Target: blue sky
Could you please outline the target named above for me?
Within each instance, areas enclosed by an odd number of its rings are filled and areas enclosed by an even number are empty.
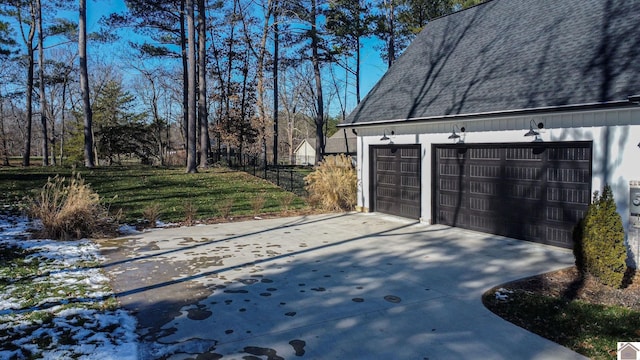
[[[375,39],[368,39],[363,42],[363,46],[361,54],[361,97],[363,98],[387,70],[386,62],[381,59],[379,51],[375,46],[380,42]],[[102,16],[117,12],[123,12],[126,8],[123,0],[87,0],[87,30],[90,32],[99,30],[99,21]],[[355,96],[352,97],[354,104],[349,104],[348,110],[352,110],[355,105]],[[350,79],[350,91],[353,92],[352,88],[354,84],[354,80]],[[73,13],[68,13],[71,18],[77,18],[77,14]],[[336,110],[336,106],[331,108],[332,113]],[[339,76],[343,71],[336,71]]]

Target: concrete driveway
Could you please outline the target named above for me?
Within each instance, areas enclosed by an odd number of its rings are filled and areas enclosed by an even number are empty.
[[[504,321],[485,309],[480,296],[491,287],[512,280],[573,265],[573,256],[570,251],[491,235],[442,226],[431,226],[379,214],[329,214],[181,228],[159,229],[101,243],[103,254],[108,258],[105,269],[123,306],[138,317],[142,359],[408,359],[574,359],[582,356]]]

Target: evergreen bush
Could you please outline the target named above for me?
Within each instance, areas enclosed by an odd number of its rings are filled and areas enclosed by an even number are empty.
[[[592,203],[589,207],[586,215],[582,222],[581,227],[576,233],[580,234],[578,240],[579,251],[576,251],[576,263],[580,270],[591,274],[604,284],[614,287],[621,287],[626,270],[626,261],[627,253],[624,241],[625,235],[621,217],[617,211],[610,185],[605,185],[601,196],[596,190]]]
[[[357,177],[356,172],[350,157],[341,154],[336,156],[327,156],[314,170],[314,171],[305,177],[306,189],[309,195],[308,198],[310,204],[328,211],[349,211],[354,209],[357,201]]]

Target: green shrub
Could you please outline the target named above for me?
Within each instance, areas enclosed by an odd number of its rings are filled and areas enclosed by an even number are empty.
[[[592,203],[589,207],[586,215],[582,222],[582,227],[578,231],[578,241],[575,245],[579,247],[576,259],[576,263],[581,270],[592,274],[604,284],[614,287],[621,287],[626,270],[626,260],[627,254],[624,239],[624,230],[621,217],[617,212],[611,189],[607,184],[600,196],[596,190]]]
[[[113,218],[109,217],[107,209],[101,204],[99,196],[85,184],[83,179],[78,174],[67,183],[63,177],[49,178],[47,182],[42,189],[38,197],[30,199],[27,211],[30,217],[40,219],[42,223],[42,229],[39,236],[55,239],[77,239],[90,236],[98,236],[114,232],[115,226]]]
[[[357,198],[357,177],[356,172],[352,164],[351,157],[343,155],[327,156],[314,170],[314,171],[305,177],[306,189],[309,195],[309,202],[314,206],[330,211],[342,210],[346,211],[353,210],[356,204]]]

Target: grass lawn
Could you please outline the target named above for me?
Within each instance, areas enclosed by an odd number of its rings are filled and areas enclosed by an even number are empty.
[[[305,200],[283,190],[271,183],[243,172],[235,171],[224,168],[214,168],[203,170],[196,174],[185,174],[184,168],[161,168],[137,166],[87,169],[81,167],[75,170],[109,207],[112,212],[122,209],[126,222],[132,222],[143,218],[143,211],[154,205],[159,207],[160,213],[159,219],[166,222],[185,221],[187,208],[191,208],[196,212],[195,219],[209,219],[217,217],[236,216],[275,213],[306,208]],[[46,167],[34,166],[29,168],[17,167],[8,167],[0,168],[0,205],[11,205],[24,203],[24,198],[36,194],[49,178],[58,175],[68,178],[73,176],[74,169],[63,167]]]
[[[499,291],[508,297],[504,300],[497,300],[495,294],[496,288],[484,294],[483,301],[486,307],[501,317],[521,327],[593,359],[616,359],[617,342],[640,341],[640,311],[620,306],[609,306],[578,300],[570,300],[555,296],[548,296],[524,290],[512,289],[507,286],[508,291]]]

